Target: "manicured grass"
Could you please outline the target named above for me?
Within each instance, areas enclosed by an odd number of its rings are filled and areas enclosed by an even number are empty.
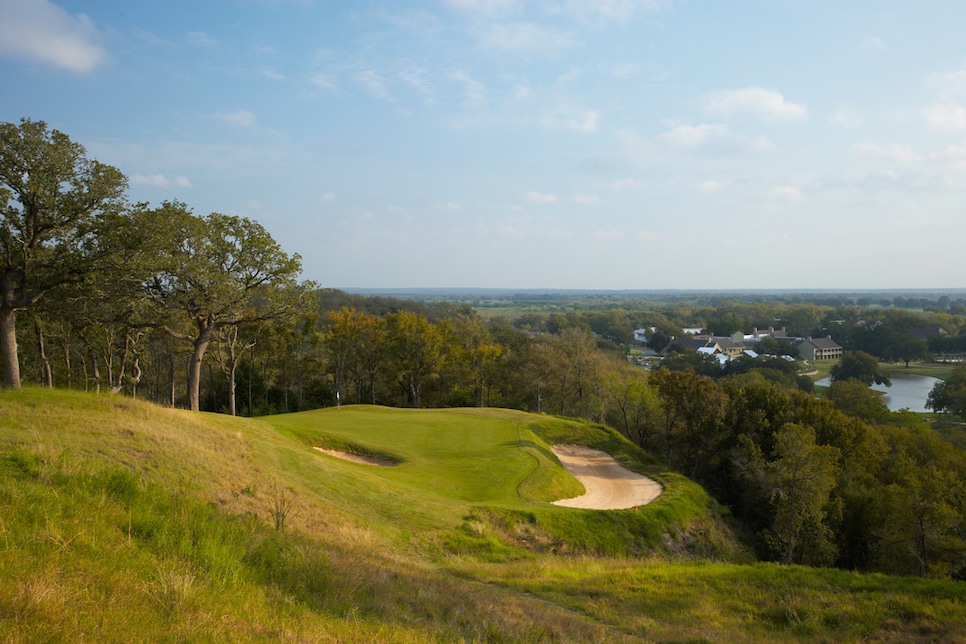
[[[897,363],[881,363],[880,368],[887,372],[930,376],[944,380],[949,378],[953,370],[956,365],[949,363],[919,362],[911,362],[908,369],[903,362]]]
[[[0,641],[342,641],[346,642],[555,641],[957,641],[966,637],[963,584],[767,565],[736,565],[748,557],[727,533],[713,503],[698,486],[668,471],[607,428],[578,421],[499,410],[404,410],[352,407],[252,420],[172,410],[113,396],[30,389],[0,393]],[[558,508],[548,501],[578,493],[581,486],[558,465],[548,447],[559,441],[604,448],[630,468],[659,478],[666,490],[655,503],[636,510],[599,512]],[[392,457],[399,465],[385,468],[346,462],[312,450],[315,444]]]

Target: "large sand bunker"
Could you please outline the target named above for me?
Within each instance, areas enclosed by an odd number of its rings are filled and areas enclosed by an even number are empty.
[[[658,483],[649,478],[626,469],[607,453],[584,446],[572,445],[554,445],[551,449],[565,468],[569,472],[585,486],[586,493],[579,497],[555,501],[554,505],[576,508],[602,510],[627,509],[648,504],[660,495],[662,488]]]

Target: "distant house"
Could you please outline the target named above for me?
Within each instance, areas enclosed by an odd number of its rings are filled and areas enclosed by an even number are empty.
[[[695,351],[710,347],[715,347],[715,343],[710,341],[706,338],[694,338],[690,337],[678,338],[672,337],[661,353],[665,356],[676,351],[684,351],[691,350]]]
[[[697,350],[698,353],[714,357],[718,362],[720,366],[724,366],[730,358],[717,347],[717,345],[709,345],[711,346],[702,347]]]
[[[824,338],[817,338],[805,337],[798,345],[799,353],[802,358],[806,360],[816,361],[823,360],[836,360],[841,358],[843,354],[843,348],[831,339],[831,335]]]
[[[777,329],[770,327],[766,330],[760,330],[756,326],[751,334],[747,334],[742,331],[737,331],[731,336],[731,340],[737,344],[756,344],[761,341],[763,337],[782,338],[787,338],[786,328]]]
[[[648,342],[649,336],[656,332],[656,327],[653,326],[645,328],[637,329],[634,332],[634,340],[641,344],[645,344]]]

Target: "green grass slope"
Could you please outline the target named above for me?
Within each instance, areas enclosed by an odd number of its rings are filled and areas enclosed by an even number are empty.
[[[172,410],[113,396],[31,389],[0,394],[0,640],[12,642],[83,641],[331,641],[349,642],[504,641],[611,641],[952,640],[966,638],[965,585],[733,562],[743,557],[700,487],[663,469],[609,429],[584,423],[503,410],[401,410],[354,406],[260,419],[242,419]],[[601,512],[557,508],[548,501],[581,493],[581,486],[559,466],[548,446],[566,441],[606,449],[630,468],[660,479],[666,491],[654,504],[636,510]],[[322,454],[315,446],[389,458],[392,468],[358,464]]]

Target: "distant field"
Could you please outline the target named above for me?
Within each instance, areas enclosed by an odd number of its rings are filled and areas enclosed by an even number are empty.
[[[30,389],[0,393],[0,640],[8,642],[103,641],[584,642],[965,641],[966,584],[751,563],[699,487],[660,465],[606,428],[572,420],[501,410],[406,410],[351,406],[253,420],[173,410],[114,396]],[[630,468],[660,479],[666,490],[654,504],[625,512],[560,509],[547,502],[581,488],[546,448],[565,441],[605,450]],[[398,463],[391,468],[353,463],[316,452],[316,445],[380,456]]]

